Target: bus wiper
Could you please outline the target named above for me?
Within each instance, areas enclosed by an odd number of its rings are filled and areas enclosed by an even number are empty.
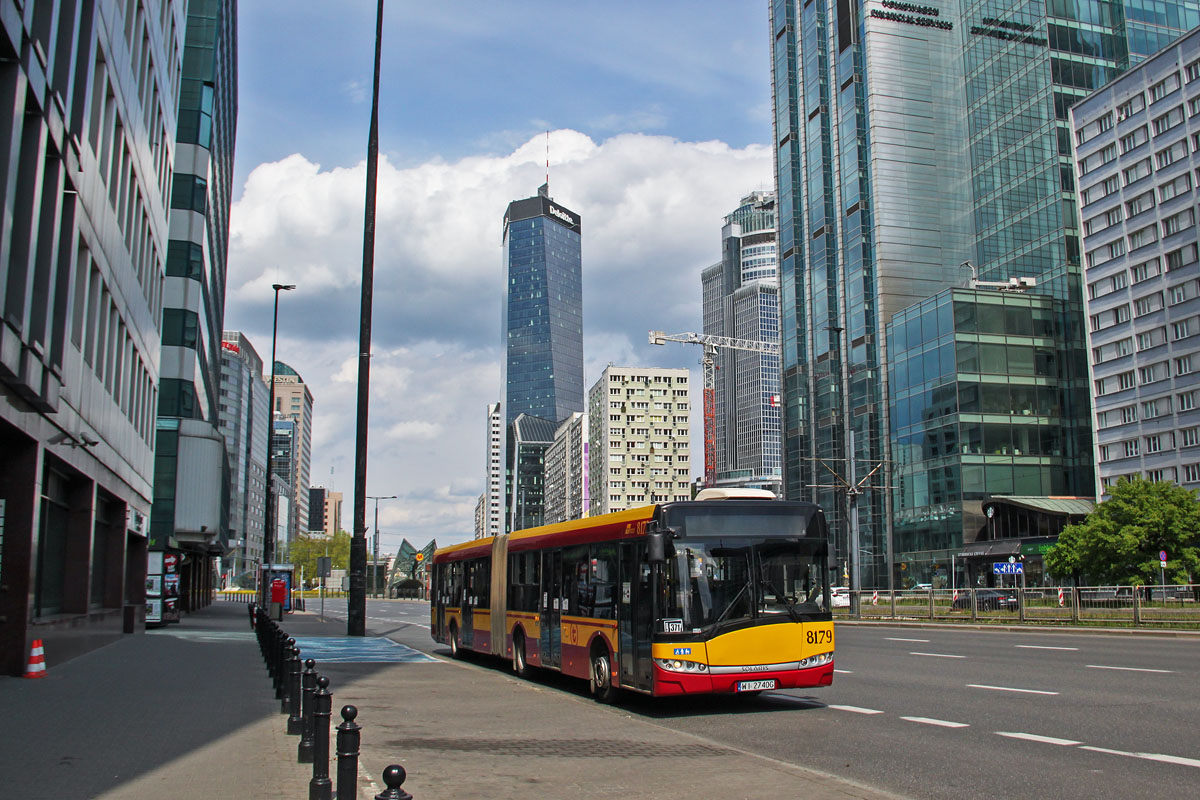
[[[713,625],[720,624],[731,611],[741,598],[751,586],[751,582],[747,581],[738,592],[726,606],[719,616],[714,620]]]
[[[793,621],[798,622],[802,620],[792,600],[784,593],[780,591],[766,575],[760,575],[760,584],[769,592],[778,598],[782,600],[789,615]]]

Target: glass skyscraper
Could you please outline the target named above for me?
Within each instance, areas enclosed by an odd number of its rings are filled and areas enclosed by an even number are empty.
[[[541,477],[536,488],[529,484],[535,459],[539,468],[544,451],[517,446],[532,441],[551,443],[557,423],[584,409],[581,238],[581,220],[578,214],[552,201],[544,184],[536,196],[511,202],[504,215],[503,250],[504,298],[502,304],[502,331],[505,356],[501,368],[505,438],[505,518],[508,528],[541,519]],[[537,436],[513,429],[514,422],[523,414],[529,431],[538,430]]]
[[[967,261],[983,280],[1036,277],[1035,292],[1057,298],[1063,317],[1057,369],[1069,403],[1062,409],[1067,492],[1089,495],[1093,472],[1088,414],[1079,248],[1068,115],[1070,105],[1197,23],[1198,2],[1122,3],[1063,0],[910,3],[891,0],[771,0],[783,357],[785,482],[787,497],[817,500],[829,514],[839,564],[851,562],[848,494],[838,488],[849,475],[872,475],[857,497],[857,545],[863,585],[888,585],[887,554],[892,548],[893,500],[886,326],[897,312],[968,279]],[[964,504],[961,531],[966,541],[985,528],[980,504]],[[984,483],[982,493],[1003,493]]]
[[[505,354],[502,370],[505,424],[509,425],[521,413],[557,422],[584,409],[581,244],[581,220],[579,215],[552,201],[544,184],[536,197],[510,202],[504,218],[503,246],[505,290],[502,318]]]
[[[722,260],[701,273],[704,334],[776,343],[779,339],[779,301],[774,192],[755,192],[743,198],[737,209],[725,217],[722,233]],[[782,472],[781,459],[780,357],[776,354],[763,354],[722,348],[716,353],[714,399],[715,485],[763,488],[780,493]]]

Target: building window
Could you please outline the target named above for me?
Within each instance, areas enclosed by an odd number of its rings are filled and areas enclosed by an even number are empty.
[[[1162,224],[1163,236],[1169,236],[1194,226],[1194,212],[1192,208],[1187,208],[1175,214],[1162,220]]]
[[[1185,119],[1184,107],[1181,105],[1173,108],[1166,113],[1156,118],[1151,122],[1155,137],[1167,131],[1181,123]]]
[[[1148,191],[1139,195],[1126,203],[1126,208],[1129,217],[1133,217],[1141,213],[1154,207],[1154,198],[1153,191]]]
[[[1137,416],[1136,407],[1132,406],[1127,406],[1120,409],[1121,415],[1121,420],[1122,424],[1128,424],[1137,421]]]
[[[1169,292],[1170,300],[1170,304],[1173,305],[1186,301],[1188,298],[1188,294],[1187,287],[1191,284],[1180,284],[1175,286],[1170,287]]]
[[[1136,439],[1130,439],[1132,440],[1127,440],[1122,443],[1124,455],[1126,457],[1132,457],[1140,455],[1140,442]]]
[[[1171,327],[1172,331],[1172,339],[1176,341],[1182,339],[1187,338],[1195,333],[1195,318],[1190,318],[1172,323]]]
[[[1146,158],[1123,170],[1122,175],[1125,185],[1127,186],[1150,175],[1152,171],[1150,158]]]
[[[1183,193],[1190,191],[1191,187],[1191,176],[1187,172],[1172,180],[1158,188],[1160,202],[1166,202]]]
[[[1172,73],[1161,81],[1150,87],[1149,92],[1151,104],[1159,101],[1178,89],[1180,85],[1179,75],[1176,73]]]
[[[1129,371],[1118,374],[1118,382],[1119,390],[1124,390],[1133,388],[1136,385],[1133,371]]]
[[[1187,392],[1181,393],[1177,395],[1177,407],[1180,412],[1189,411],[1195,409],[1195,390]]]
[[[1197,245],[1193,243],[1173,251],[1166,253],[1165,257],[1168,272],[1176,270],[1196,262],[1197,258]]]
[[[1147,280],[1160,274],[1160,267],[1158,257],[1135,265],[1129,269],[1132,282],[1136,284]]]
[[[1193,483],[1200,482],[1200,464],[1185,464],[1183,467],[1183,479],[1184,483]]]
[[[1155,153],[1155,157],[1157,168],[1161,170],[1173,163],[1185,157],[1188,152],[1188,147],[1186,139],[1182,139]]]
[[[1117,117],[1118,121],[1123,121],[1144,110],[1146,104],[1144,96],[1139,91],[1139,93],[1117,107]]]
[[[1134,250],[1148,245],[1157,241],[1157,228],[1152,224],[1136,231],[1128,236],[1130,250]]]
[[[1135,129],[1129,133],[1121,137],[1120,141],[1121,151],[1123,155],[1147,142],[1149,138],[1147,127],[1144,125]]]
[[[1181,435],[1181,447],[1188,447],[1200,445],[1200,427],[1184,428],[1180,433]]]

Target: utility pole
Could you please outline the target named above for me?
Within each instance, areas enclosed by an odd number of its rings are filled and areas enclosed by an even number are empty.
[[[398,495],[390,496],[369,496],[365,499],[375,500],[374,519],[373,552],[372,571],[372,596],[378,596],[378,574],[379,540],[378,505],[380,499],[398,499]]]

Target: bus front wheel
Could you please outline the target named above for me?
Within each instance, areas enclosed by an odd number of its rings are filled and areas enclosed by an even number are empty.
[[[615,699],[617,691],[612,682],[610,659],[606,651],[593,655],[591,665],[591,687],[594,698],[600,703],[612,703]]]

